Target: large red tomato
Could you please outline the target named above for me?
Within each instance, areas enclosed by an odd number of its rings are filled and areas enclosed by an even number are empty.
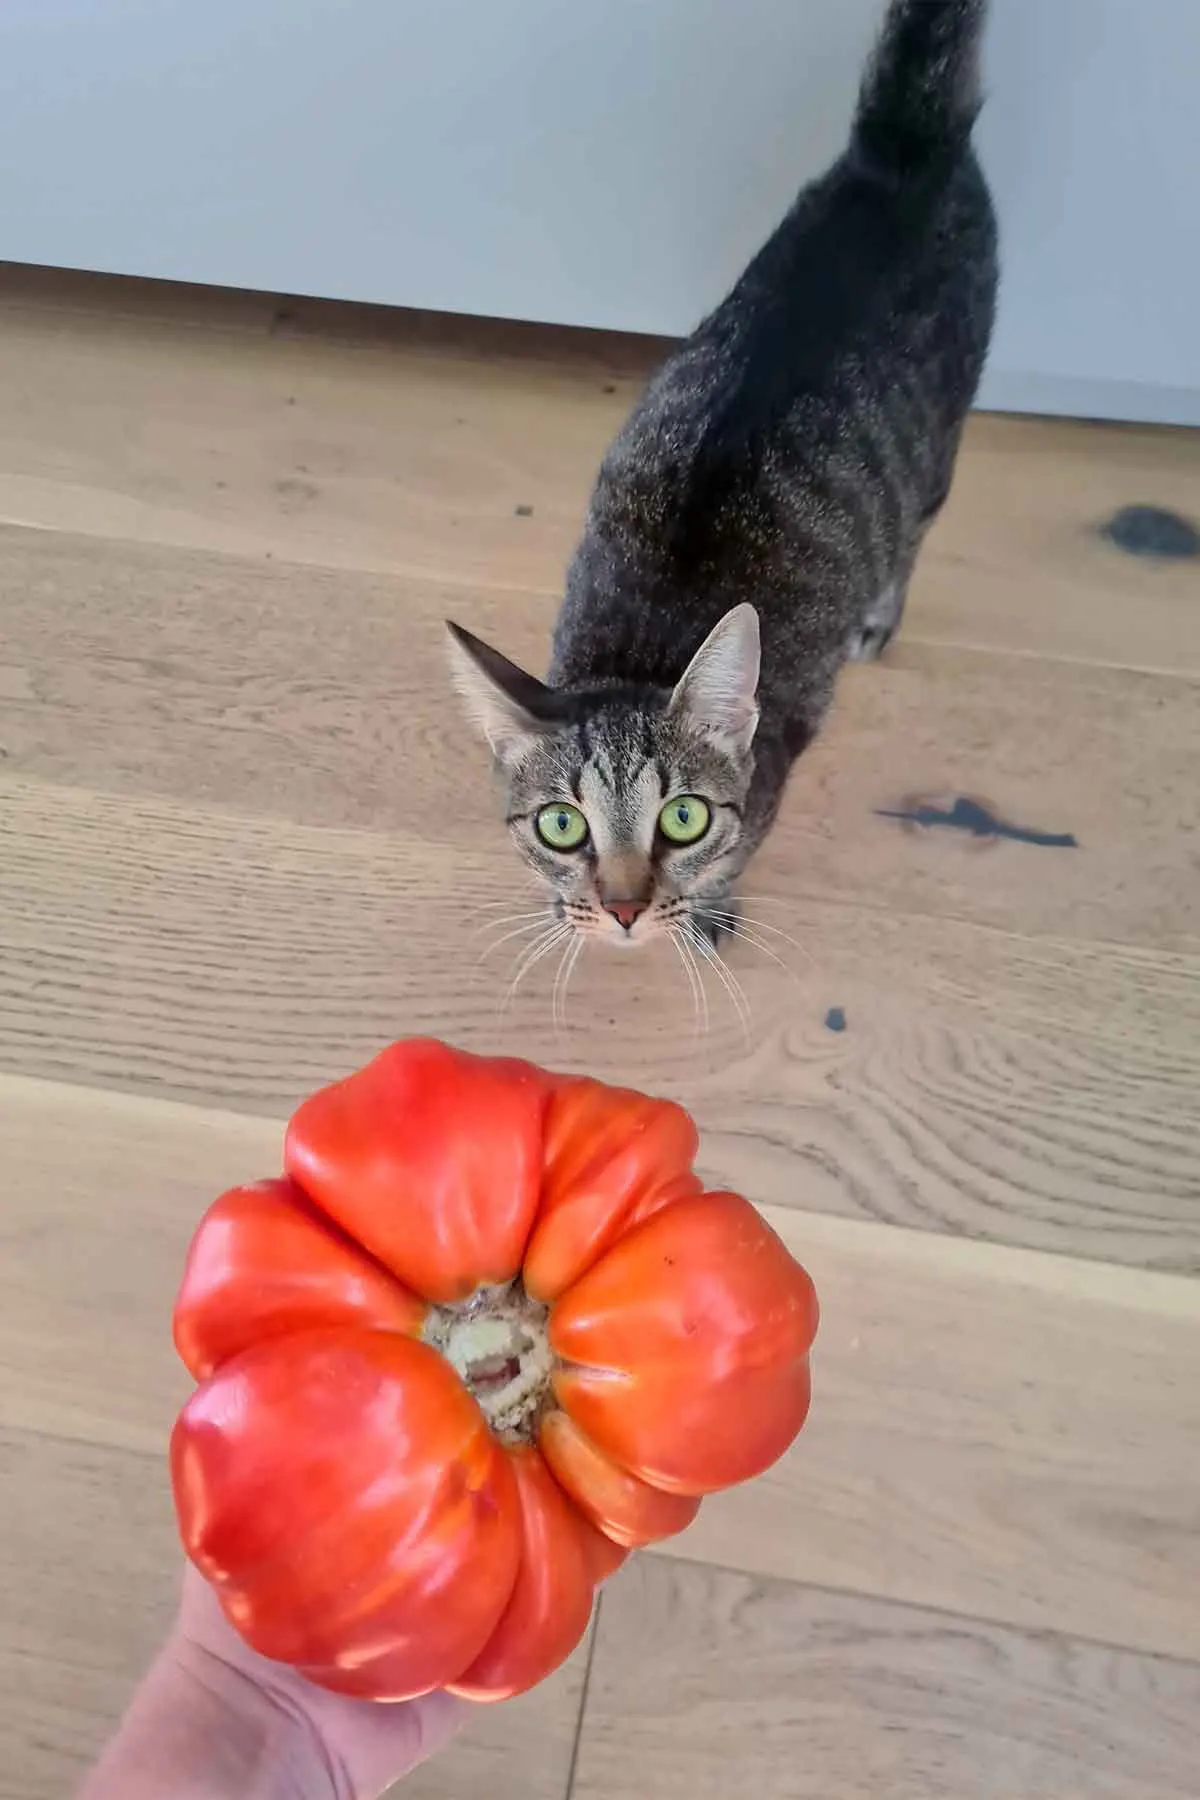
[[[176,1346],[200,1385],[181,1412],[172,1439],[172,1476],[183,1541],[247,1642],[334,1690],[395,1700],[443,1686],[484,1701],[534,1686],[569,1654],[586,1629],[596,1586],[632,1548],[672,1535],[691,1522],[703,1495],[756,1475],[782,1454],[805,1420],[817,1306],[810,1280],[745,1198],[704,1191],[692,1170],[697,1132],[682,1108],[635,1093],[417,1040],[393,1045],[363,1070],[304,1102],[287,1128],[283,1177],[230,1191],[209,1210],[194,1239],[175,1313]]]

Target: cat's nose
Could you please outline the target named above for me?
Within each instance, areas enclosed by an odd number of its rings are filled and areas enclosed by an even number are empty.
[[[646,911],[647,901],[637,899],[622,899],[603,901],[604,910],[611,916],[628,932],[639,916]]]

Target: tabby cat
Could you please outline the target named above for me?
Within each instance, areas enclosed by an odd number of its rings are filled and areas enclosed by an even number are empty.
[[[947,495],[964,418],[974,398],[991,334],[997,277],[995,214],[970,139],[980,103],[980,46],[987,0],[892,0],[862,91],[848,147],[830,170],[806,188],[727,298],[658,371],[602,463],[554,632],[549,679],[541,682],[459,627],[450,625],[454,679],[491,747],[505,788],[507,823],[519,853],[544,881],[557,923],[571,932],[634,944],[668,931],[707,951],[734,919],[732,888],[773,822],[792,764],[817,733],[843,662],[877,655],[897,628],[919,544]]]

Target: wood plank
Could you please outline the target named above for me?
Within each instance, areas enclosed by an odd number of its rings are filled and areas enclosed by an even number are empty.
[[[170,1342],[170,1314],[191,1232],[210,1200],[242,1178],[278,1172],[282,1142],[280,1126],[273,1122],[6,1077],[0,1080],[0,1143],[4,1144],[5,1206],[0,1219],[0,1292],[0,1427],[111,1447],[161,1460],[174,1414],[192,1385]]]
[[[458,604],[445,587],[29,532],[0,531],[3,722],[0,735],[5,770],[106,791],[194,800],[316,824],[400,827],[444,845],[449,856],[504,843],[486,760],[448,687],[442,621]],[[956,917],[1011,930],[1182,947],[1200,942],[1194,843],[1200,824],[1200,706],[1192,681],[903,642],[886,665],[848,671],[826,734],[798,767],[783,815],[750,879],[750,889]],[[1076,837],[1077,849],[982,839],[963,829],[920,829],[892,816],[929,800],[948,810],[959,797],[985,806],[1011,828]],[[552,608],[492,598],[462,615],[517,656],[536,653]]]
[[[45,529],[396,573],[523,593],[557,593],[599,457],[661,352],[651,341],[253,296],[22,270],[0,267],[0,518]],[[953,500],[923,559],[908,627],[910,637],[1159,670],[1200,672],[1196,565],[1153,565],[1123,557],[1099,533],[1117,508],[1136,501],[1194,513],[1200,476],[1200,433],[979,416],[971,422]]]
[[[719,1572],[682,1568],[662,1559],[629,1565],[605,1592],[573,1791],[576,1800],[720,1800],[745,1792],[781,1800],[963,1800],[1068,1800],[1184,1800],[1194,1794],[1200,1669],[1049,1635],[1021,1633],[926,1612]]]
[[[534,361],[568,367],[618,368],[632,376],[652,373],[671,340],[658,336],[350,301],[21,264],[0,260],[0,314],[27,324],[69,316],[80,330],[95,329],[103,319],[177,326],[191,333],[208,331],[389,346],[408,353],[470,361]]]
[[[571,360],[431,353],[426,346],[204,328],[157,319],[8,309],[0,348],[0,520],[42,529],[348,569],[373,570],[523,593],[556,589],[603,449],[633,402],[640,382],[592,351]]]
[[[812,1273],[822,1304],[812,1419],[793,1452],[762,1479],[706,1503],[695,1526],[672,1547],[689,1559],[1001,1622],[1200,1660],[1200,1535],[1196,1530],[1196,1445],[1200,1438],[1200,1282],[768,1207],[769,1219]]]
[[[692,995],[669,945],[635,959],[589,950],[574,977],[563,1027],[551,1018],[552,957],[532,972],[505,1013],[501,1007],[522,936],[483,954],[504,932],[510,867],[505,849],[448,804],[429,833],[326,830],[192,807],[0,780],[4,874],[0,905],[0,1068],[282,1116],[311,1088],[347,1072],[394,1036],[425,1031],[489,1052],[512,1050],[676,1096],[697,1113],[714,1177],[747,1184],[763,1200],[1164,1268],[1200,1270],[1200,1193],[1192,1119],[1200,1078],[1200,957],[1030,938],[849,903],[783,902],[788,871],[776,871],[776,905],[755,905],[792,977],[752,947],[735,944],[729,960],[752,1008],[748,1034],[710,970],[710,1030],[697,1032]]]
[[[751,1193],[814,1271],[824,1306],[813,1422],[770,1477],[708,1505],[673,1557],[640,1561],[605,1598],[578,1791],[724,1794],[736,1773],[765,1794],[1168,1797],[1194,1791],[1197,1671],[1165,1656],[1200,1659],[1194,1445],[1200,1440],[1200,1285],[1200,1212],[1194,1120],[1200,1081],[1200,902],[1195,859],[1200,597],[1197,568],[1124,558],[1099,532],[1115,508],[1139,500],[1195,514],[1200,435],[979,417],[971,422],[952,501],[923,558],[904,635],[882,669],[850,671],[825,740],[799,770],[778,831],[747,886],[781,968],[739,944],[730,960],[753,1009],[746,1035],[713,977],[710,1032],[694,1033],[688,985],[670,956],[584,958],[556,1032],[546,963],[500,1014],[515,938],[479,964],[503,914],[530,905],[498,828],[484,764],[446,693],[439,620],[452,612],[537,666],[597,458],[659,352],[644,342],[0,268],[0,1071],[0,1428],[0,1800],[63,1793],[101,1742],[168,1619],[178,1566],[161,1450],[186,1381],[169,1347],[169,1308],[190,1228],[226,1183],[277,1167],[281,1118],[300,1095],[406,1030],[425,1030],[677,1094],[702,1118],[706,1171]],[[405,1784],[403,1794],[566,1796],[583,1660],[527,1703],[485,1712],[450,1756]],[[879,813],[966,798],[1020,827],[1075,834],[1075,851],[915,827]]]
[[[180,1563],[163,1457],[12,1430],[0,1432],[0,1588],[5,1598],[0,1629],[0,1800],[57,1800],[75,1787],[117,1723],[131,1690],[167,1630],[174,1606]],[[502,1800],[560,1800],[565,1797],[588,1651],[584,1645],[567,1666],[534,1694],[504,1707],[478,1709],[458,1741],[436,1761],[405,1781],[402,1792],[419,1800],[474,1800],[484,1782]]]
[[[1200,432],[1155,430],[1075,421],[975,415],[968,425],[950,502],[934,528],[919,561],[902,642],[947,643],[1171,673],[1200,672],[1200,564],[1132,558],[1116,549],[1103,529],[1128,504],[1152,504],[1196,521],[1200,508]]]
[[[749,875],[769,893],[836,897],[885,910],[967,920],[1005,931],[1181,948],[1200,945],[1200,900],[1193,846],[1200,823],[1200,792],[1193,776],[1200,753],[1200,703],[1194,683],[1133,673],[900,642],[886,667],[849,669],[826,731],[797,767],[784,816]],[[1073,849],[974,835],[972,829],[926,828],[895,817],[931,805],[944,815],[966,800],[1008,830],[1074,837]]]
[[[1200,1537],[1195,1528],[1195,1445],[1200,1439],[1200,1282],[769,1207],[766,1215],[811,1269],[823,1304],[813,1417],[794,1452],[768,1477],[707,1503],[697,1524],[671,1548],[682,1557],[1039,1630],[1056,1629],[1145,1651],[1200,1658]],[[0,1134],[9,1174],[0,1280],[0,1425],[158,1457],[183,1384],[168,1341],[167,1315],[189,1231],[206,1200],[228,1183],[277,1166],[277,1123],[9,1077],[0,1082]]]

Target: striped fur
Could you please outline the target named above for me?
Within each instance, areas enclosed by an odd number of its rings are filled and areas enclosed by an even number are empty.
[[[977,390],[992,327],[997,272],[995,215],[969,139],[980,101],[979,52],[986,0],[892,0],[845,154],[801,196],[721,306],[666,360],[604,459],[568,578],[544,685],[461,633],[456,641],[456,677],[498,754],[515,840],[579,928],[637,940],[690,908],[697,920],[722,902],[771,825],[792,765],[820,727],[843,662],[879,653],[898,623],[911,570],[926,529],[946,498],[964,419]],[[587,794],[591,840],[581,853],[557,854],[530,840],[528,821],[543,803]],[[606,845],[631,854],[652,902],[630,933],[604,914]],[[709,838],[677,853],[653,829],[662,798],[698,791],[715,806]],[[732,733],[695,703],[724,689],[694,677],[691,705],[675,692],[691,658],[752,710],[757,675],[757,727]],[[732,609],[748,601],[758,614],[762,656],[752,629],[727,631],[715,664],[703,643]]]

